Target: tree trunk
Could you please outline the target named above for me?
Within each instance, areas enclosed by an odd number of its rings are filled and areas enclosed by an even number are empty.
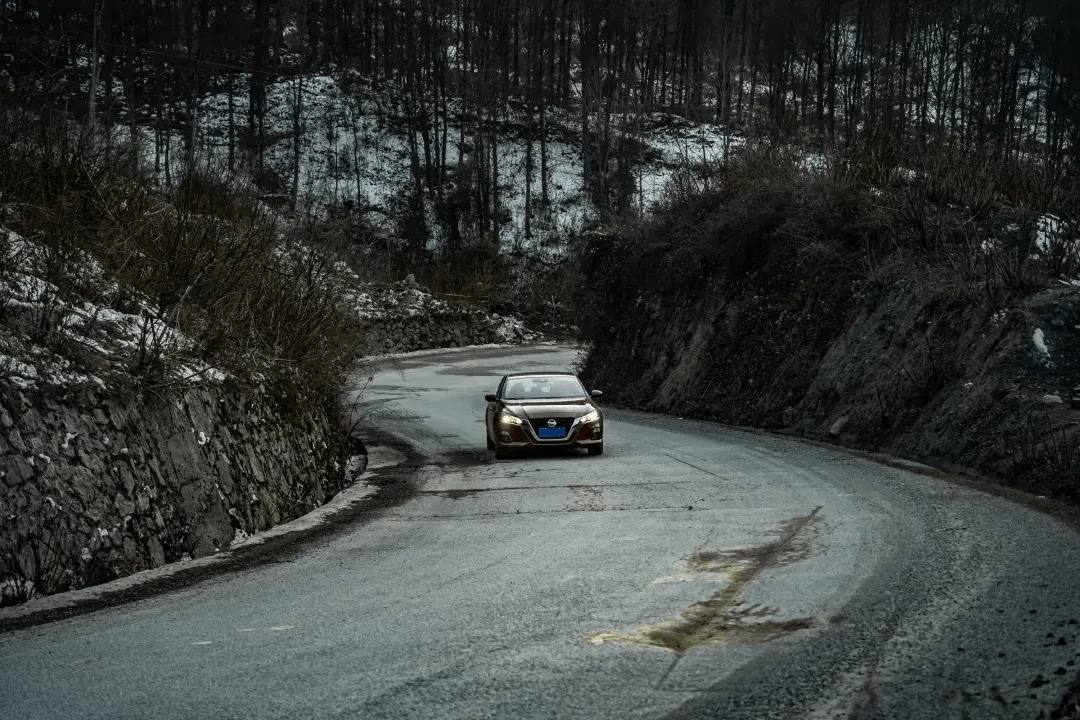
[[[294,101],[293,126],[293,173],[290,203],[291,212],[295,213],[298,195],[299,179],[299,169],[301,157],[301,141],[303,133],[302,117],[303,99],[303,80],[304,76],[303,67],[296,77],[296,91]]]
[[[582,166],[583,188],[587,191],[592,188],[592,176],[590,164],[591,153],[590,140],[590,128],[589,117],[591,108],[594,65],[593,57],[596,46],[596,19],[593,12],[586,13],[583,7],[581,21],[582,25],[581,34],[581,51],[580,49],[582,99],[581,103],[582,133],[581,143],[582,151]]]
[[[530,102],[527,107],[526,170],[525,168],[526,177],[524,223],[524,235],[527,240],[532,238],[531,224],[532,206],[532,184],[533,162],[533,108]]]
[[[262,170],[264,162],[265,138],[265,129],[264,125],[266,96],[266,62],[268,55],[269,10],[268,6],[269,0],[255,0],[254,26],[255,30],[249,92],[249,132],[256,147],[256,176]]]
[[[491,164],[490,181],[491,185],[493,245],[498,248],[500,244],[501,216],[499,185],[498,120],[499,109],[496,109],[490,141],[491,151]]]
[[[235,90],[234,83],[235,79],[232,74],[227,75],[228,113],[228,167],[231,175],[235,170]]]
[[[96,102],[100,69],[99,56],[99,45],[101,26],[101,21],[104,10],[105,0],[97,0],[93,8],[92,26],[91,71],[88,104],[88,112],[86,124],[86,138],[92,147],[95,142],[96,130]]]

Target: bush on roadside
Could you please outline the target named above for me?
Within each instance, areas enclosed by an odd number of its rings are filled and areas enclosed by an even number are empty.
[[[260,377],[285,389],[303,388],[324,397],[335,392],[354,357],[354,321],[345,304],[347,289],[333,246],[311,243],[307,227],[284,224],[261,203],[210,174],[191,174],[175,187],[155,188],[140,171],[139,149],[132,144],[109,141],[107,135],[91,141],[77,131],[12,106],[0,111],[0,196],[9,210],[3,224],[27,239],[36,256],[18,258],[11,252],[1,274],[23,269],[45,281],[42,304],[88,302],[142,317],[143,334],[121,361],[142,385],[166,391],[179,382],[176,369],[196,359],[245,379]],[[65,342],[64,312],[36,317],[35,327],[10,328],[17,333],[33,335],[55,350],[80,356],[80,348]]]
[[[1076,283],[1080,269],[1077,211],[1080,195],[1071,195],[1066,184],[1046,177],[1033,159],[979,155],[978,149],[938,144],[906,147],[881,137],[865,139],[846,148],[815,152],[807,142],[786,145],[769,138],[748,141],[726,162],[686,169],[678,175],[664,202],[649,219],[619,219],[583,238],[578,248],[584,278],[576,304],[585,308],[583,338],[590,349],[581,374],[615,404],[772,428],[796,428],[838,435],[844,432],[870,447],[886,446],[942,407],[942,397],[966,366],[973,331],[1046,289]],[[1075,487],[1077,439],[1052,423],[1028,427],[1002,472],[1032,479],[1049,474]],[[852,338],[853,328],[880,312],[878,327]],[[829,376],[818,374],[827,353],[836,350]],[[1059,378],[1051,373],[1037,399],[1057,386]],[[1061,349],[1055,368],[1072,361],[1068,351]],[[975,442],[966,451],[986,455],[990,451]],[[867,363],[885,362],[877,376]],[[911,300],[898,311],[898,297]],[[1016,317],[1032,317],[1029,307]]]
[[[846,148],[815,151],[807,138],[789,144],[770,137],[750,138],[726,162],[687,168],[676,176],[664,202],[646,219],[617,219],[604,229],[584,236],[578,250],[584,277],[576,304],[596,310],[584,315],[583,340],[592,344],[594,357],[585,371],[621,377],[595,380],[623,390],[621,399],[646,406],[669,401],[673,381],[645,372],[658,358],[641,356],[645,348],[670,347],[666,354],[675,358],[703,339],[646,337],[650,318],[715,313],[716,336],[696,351],[712,357],[716,378],[688,394],[685,401],[721,419],[781,425],[781,411],[800,395],[828,344],[858,313],[895,282],[920,274],[948,304],[974,304],[988,314],[1053,282],[1061,274],[1076,271],[1077,231],[1069,218],[1075,207],[1048,204],[1068,198],[1049,184],[1018,180],[1012,174],[1032,169],[1016,159],[981,159],[972,149],[937,144],[905,149],[888,137],[869,137]],[[1007,241],[1009,233],[1030,236],[1037,214],[1015,208],[1038,202],[1061,218],[1057,240],[1045,253]],[[784,390],[769,400],[759,393],[776,378]],[[966,182],[963,174],[978,171],[978,179]]]

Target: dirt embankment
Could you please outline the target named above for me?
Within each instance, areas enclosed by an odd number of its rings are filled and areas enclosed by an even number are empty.
[[[1033,293],[996,305],[985,301],[982,287],[958,277],[956,262],[944,251],[902,261],[882,251],[888,231],[861,218],[809,211],[786,193],[766,193],[733,209],[727,198],[714,198],[640,229],[592,236],[585,251],[586,301],[598,311],[583,329],[592,349],[582,374],[615,404],[823,438],[945,467],[964,467],[1039,494],[1080,502],[1080,389],[1080,311],[1080,287],[1052,281]]]

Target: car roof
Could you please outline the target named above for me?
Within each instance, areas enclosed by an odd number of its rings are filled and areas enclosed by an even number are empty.
[[[571,372],[563,371],[541,371],[537,372],[526,372],[510,373],[506,375],[507,378],[518,377],[532,377],[555,376],[577,377],[577,375]]]

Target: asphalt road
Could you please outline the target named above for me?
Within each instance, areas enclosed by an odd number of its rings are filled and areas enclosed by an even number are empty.
[[[407,439],[415,450],[407,464],[372,478],[402,502],[355,515],[275,561],[215,576],[181,589],[71,618],[0,634],[0,717],[11,718],[692,718],[1048,718],[1080,673],[1080,534],[1048,516],[992,495],[811,444],[681,419],[609,410],[605,455],[591,458],[582,451],[496,461],[483,448],[483,398],[505,371],[570,367],[575,352],[563,347],[534,347],[445,353],[386,363],[354,407],[371,433]]]

